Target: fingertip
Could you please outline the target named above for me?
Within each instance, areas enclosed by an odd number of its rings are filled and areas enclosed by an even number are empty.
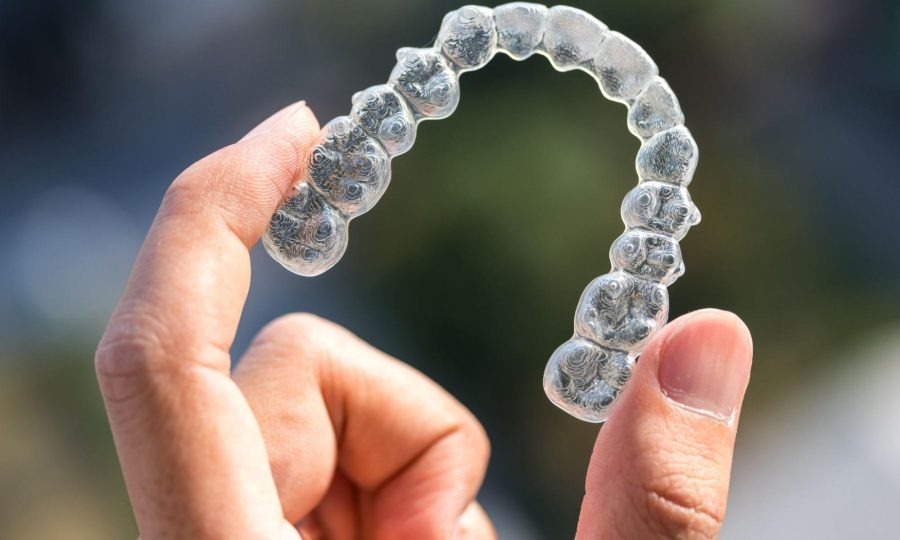
[[[319,141],[321,132],[315,115],[303,100],[286,107],[265,120],[238,142],[220,151],[209,166],[215,172],[204,176],[215,179],[216,184],[211,190],[217,193],[232,229],[249,249],[264,231],[273,213],[292,192],[295,185],[304,179],[307,161],[312,150]]]
[[[704,310],[694,314],[679,324],[665,336],[658,350],[656,376],[660,391],[672,402],[693,411],[728,422],[732,419],[743,397],[749,377],[752,349],[749,331],[744,323],[734,314],[717,310]]]
[[[730,311],[713,308],[704,308],[692,312],[680,317],[675,321],[682,320],[686,323],[691,323],[704,322],[723,327],[741,334],[741,338],[748,342],[752,342],[750,331],[745,322],[736,314]]]
[[[669,322],[650,343],[642,355],[639,368],[649,369],[649,364],[657,364],[665,354],[668,345],[678,340],[681,332],[688,332],[700,341],[704,338],[715,338],[721,341],[731,341],[748,361],[752,361],[753,343],[751,332],[746,323],[737,315],[730,311],[713,308],[703,308],[685,314]]]
[[[286,106],[270,116],[252,129],[237,142],[244,142],[266,133],[278,127],[280,123],[296,122],[302,126],[306,126],[318,132],[318,123],[313,113],[304,100],[302,100]]]
[[[496,539],[496,532],[490,519],[479,502],[473,501],[466,508],[462,515],[461,515],[451,536],[452,540],[492,540]]]
[[[317,139],[320,131],[320,125],[312,109],[307,105],[305,101],[296,102],[294,109],[290,113],[286,115],[281,123],[281,127],[299,139],[308,142],[312,142]]]
[[[304,101],[300,101],[282,109],[265,120],[239,141],[218,150],[197,161],[176,178],[167,191],[160,209],[161,221],[166,222],[173,216],[185,216],[193,229],[200,229],[198,222],[210,222],[215,228],[225,224],[225,235],[236,235],[247,248],[256,242],[265,229],[274,211],[284,200],[294,185],[303,178],[306,164],[310,151],[318,141],[320,134],[319,126],[314,114]],[[211,235],[204,231],[208,244]]]
[[[675,331],[687,325],[693,324],[698,321],[713,321],[716,323],[736,327],[734,328],[742,327],[749,337],[749,332],[743,320],[733,312],[716,308],[702,308],[682,315],[668,323],[654,341],[660,341]]]
[[[741,318],[732,312],[713,308],[703,308],[685,314],[669,322],[653,339],[640,357],[633,376],[607,424],[631,421],[623,417],[632,417],[636,414],[646,414],[660,405],[660,397],[667,398],[661,401],[670,402],[662,377],[671,373],[665,359],[670,352],[680,352],[677,347],[672,350],[671,345],[687,342],[687,363],[694,364],[693,352],[704,345],[724,342],[723,346],[734,349],[740,359],[746,359],[746,370],[740,369],[735,378],[746,381],[741,385],[741,396],[746,385],[752,360],[752,338],[748,328]],[[642,412],[634,409],[647,409]]]

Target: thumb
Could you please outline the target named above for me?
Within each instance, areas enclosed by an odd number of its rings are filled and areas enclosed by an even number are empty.
[[[725,510],[737,421],[751,366],[752,342],[746,326],[733,314],[715,310],[703,310],[672,321],[653,342],[641,358],[632,381],[613,415],[600,433],[590,463],[577,535],[578,540],[613,537],[636,538],[665,537],[692,538],[715,538],[719,533]]]

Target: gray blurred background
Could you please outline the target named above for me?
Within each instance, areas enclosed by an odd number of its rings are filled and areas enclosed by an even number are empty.
[[[673,315],[710,305],[740,313],[755,335],[756,357],[737,450],[731,502],[723,538],[897,538],[895,512],[900,506],[900,211],[900,3],[893,0],[613,0],[572,2],[645,46],[677,93],[702,153],[691,191],[705,219],[682,243],[688,273],[670,290]],[[136,533],[93,375],[92,352],[166,186],[187,164],[237,139],[271,113],[294,100],[307,99],[322,123],[349,110],[351,94],[388,78],[397,47],[429,45],[444,13],[460,5],[449,1],[160,0],[144,2],[101,0],[0,1],[0,233],[4,244],[0,274],[0,539],[132,539]],[[289,275],[257,248],[250,297],[234,351],[237,357],[262,324],[288,311],[311,311],[334,320],[443,383],[481,418],[492,437],[494,452],[482,498],[504,539],[568,539],[574,532],[587,461],[598,428],[575,421],[548,404],[539,383],[549,353],[570,335],[574,304],[589,279],[608,270],[607,249],[622,227],[617,213],[622,196],[636,181],[633,162],[639,142],[626,131],[624,106],[604,101],[592,79],[579,72],[557,73],[539,56],[517,64],[501,54],[487,68],[464,76],[461,106],[450,119],[422,124],[415,150],[395,160],[392,187],[375,210],[355,222],[349,252],[334,270],[314,280]]]

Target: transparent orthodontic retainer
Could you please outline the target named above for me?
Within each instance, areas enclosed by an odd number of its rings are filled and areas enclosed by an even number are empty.
[[[444,118],[454,112],[459,100],[459,74],[484,67],[498,51],[520,61],[536,53],[547,57],[558,71],[583,70],[596,79],[604,96],[628,106],[627,129],[643,141],[635,162],[640,182],[624,198],[620,212],[627,229],[610,247],[611,271],[593,280],[584,291],[576,308],[574,336],[554,351],[544,371],[543,386],[550,400],[568,413],[587,422],[605,422],[632,371],[638,356],[669,316],[667,287],[685,272],[678,242],[701,217],[687,190],[698,161],[698,149],[685,124],[678,100],[647,53],[630,39],[612,30],[585,11],[569,7],[515,2],[493,8],[467,5],[445,16],[434,47],[398,49],[397,62],[387,83],[354,94],[350,115],[336,118],[322,128],[321,143],[312,150],[303,179],[273,216],[262,242],[270,255],[287,269],[304,277],[321,274],[338,262],[348,245],[349,220],[373,208],[390,183],[390,159],[411,149],[419,121]]]

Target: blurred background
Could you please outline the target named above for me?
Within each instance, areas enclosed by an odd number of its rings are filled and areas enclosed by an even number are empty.
[[[900,495],[900,211],[900,3],[890,0],[609,0],[572,2],[643,45],[676,91],[702,153],[691,192],[705,219],[681,244],[689,271],[671,290],[672,317],[708,305],[733,310],[746,320],[755,337],[754,373],[743,415],[725,538],[890,538]],[[429,45],[452,1],[157,0],[148,2],[34,0],[0,2],[0,232],[4,244],[0,274],[0,539],[134,539],[136,533],[93,372],[92,353],[167,184],[192,161],[237,139],[272,112],[297,99],[307,99],[322,123],[349,110],[352,93],[387,79],[397,47]],[[258,328],[288,311],[310,311],[332,319],[439,381],[482,418],[495,448],[482,499],[504,539],[562,539],[574,534],[584,475],[597,427],[575,421],[548,403],[540,387],[543,364],[556,346],[570,336],[574,305],[584,285],[608,269],[607,249],[622,227],[618,214],[621,198],[636,181],[633,162],[640,143],[625,130],[625,107],[604,100],[592,80],[581,72],[556,73],[542,56],[517,63],[500,54],[487,68],[464,76],[461,106],[450,119],[422,124],[415,150],[395,160],[392,187],[375,210],[355,222],[349,252],[335,270],[313,280],[294,277],[256,249],[251,293],[234,351],[237,358]]]

